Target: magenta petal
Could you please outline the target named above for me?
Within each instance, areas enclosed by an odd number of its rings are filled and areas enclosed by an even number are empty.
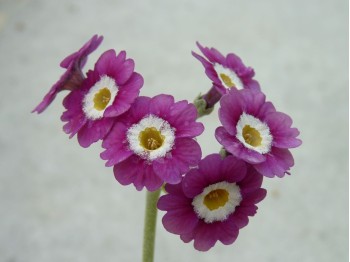
[[[202,64],[205,68],[209,67],[213,67],[211,66],[213,65],[204,58],[196,53],[192,51],[192,55],[202,63]]]
[[[115,77],[116,77],[116,81],[117,85],[123,85],[128,81],[132,74],[134,70],[135,66],[135,64],[133,60],[131,59],[127,59],[124,63],[121,70],[119,71]]]
[[[184,193],[186,197],[191,198],[193,198],[201,193],[202,193],[203,189],[211,183],[207,181],[207,177],[203,175],[197,170],[199,169],[191,169],[186,175],[183,180],[182,183],[182,188]]]
[[[256,213],[258,209],[257,206],[253,205],[241,206],[243,205],[239,206],[236,212],[244,216],[254,216]]]
[[[216,225],[216,229],[218,237],[218,240],[222,242],[225,245],[229,245],[233,243],[237,239],[239,232],[239,228],[237,224],[234,220],[229,218],[225,221],[221,223],[217,223]]]
[[[174,210],[180,210],[188,208],[190,205],[191,207],[191,201],[190,199],[183,196],[184,195],[167,194],[165,195],[160,197],[160,198],[158,201],[157,206],[159,210],[167,211]]]
[[[222,162],[222,157],[218,154],[211,154],[204,158],[199,164],[199,172],[205,177],[208,182],[208,184],[212,184],[213,183],[218,182],[218,173],[220,173],[221,166]]]
[[[126,139],[126,134],[127,128],[124,124],[120,122],[116,122],[111,130],[102,143],[102,147],[106,149],[105,151],[100,154],[101,158],[107,160],[106,166],[112,166],[124,160],[134,153],[128,148],[128,143]]]
[[[169,194],[177,195],[182,196],[183,196],[183,192],[182,188],[181,183],[179,184],[165,184],[165,191]]]
[[[163,180],[160,178],[158,176],[153,170],[152,166],[147,163],[144,162],[144,165],[143,170],[144,168],[143,177],[143,182],[142,182],[148,191],[155,191],[162,187],[163,183]],[[136,188],[138,188],[137,184],[134,183]]]
[[[262,163],[254,165],[255,168],[258,172],[267,177],[272,177],[276,176],[279,177],[283,177],[289,170],[294,164],[294,160],[292,155],[288,149],[272,148],[272,150],[268,155],[267,153],[266,161]]]
[[[128,112],[131,114],[125,117],[126,121],[129,121],[134,124],[135,123],[142,119],[149,111],[149,110],[151,99],[152,98],[141,96],[137,98],[136,99],[134,103]]]
[[[236,126],[242,113],[243,113],[243,108],[244,106],[242,101],[240,98],[240,93],[235,91],[232,89],[228,95],[224,95],[221,99],[220,102],[219,117],[220,121],[223,125],[229,134],[234,135],[236,135]]]
[[[120,184],[124,185],[128,185],[132,183],[136,180],[135,177],[141,173],[140,170],[142,170],[142,164],[143,164],[137,156],[130,156],[130,157],[114,166],[114,175],[116,179]],[[137,190],[142,190],[142,185],[141,187],[137,187]]]
[[[175,148],[171,152],[171,156],[163,159],[159,159],[153,162],[154,170],[165,182],[172,184],[176,184],[180,182],[183,174],[187,172],[191,166],[195,166],[200,160],[201,156],[201,151],[200,147],[197,142],[192,139],[186,138],[180,138],[175,140]]]
[[[260,89],[260,83],[259,85],[258,81],[252,79],[246,83],[246,88],[253,90],[260,91],[261,87]]]
[[[71,119],[63,126],[63,130],[66,134],[70,134],[69,138],[71,138],[76,134],[77,134],[80,129],[86,124],[87,120],[83,114],[79,114],[74,117],[71,118],[68,116],[70,112],[67,111],[62,114],[61,119]]]
[[[231,218],[239,229],[240,229],[248,225],[249,221],[249,220],[248,216],[240,212],[235,212],[230,216],[230,220]],[[240,207],[237,208],[237,209],[238,210]]]
[[[100,36],[94,35],[80,50],[72,54],[67,57],[61,62],[60,66],[66,69],[66,71],[55,84],[51,87],[50,91],[46,94],[43,100],[32,112],[42,113],[51,103],[55,98],[58,92],[65,90],[74,90],[80,88],[84,79],[85,79],[82,69],[86,63],[88,55],[94,51],[95,51],[102,41],[104,37]]]
[[[181,239],[184,243],[188,243],[194,239],[194,235],[193,231],[185,234],[181,234],[180,237]]]
[[[242,181],[240,181],[241,188],[241,192],[244,193],[250,192],[255,190],[256,189],[261,187],[263,179],[263,177],[260,173],[255,170],[253,166],[249,165],[248,164],[248,169],[247,174]]]
[[[62,78],[65,78],[65,76],[63,75],[60,80],[53,85],[49,91],[44,97],[42,101],[33,109],[32,113],[36,112],[39,114],[43,112],[52,102],[55,98],[61,87],[62,83]]]
[[[154,191],[158,189],[162,186],[163,182],[161,179],[159,179],[152,169],[152,166],[148,165],[147,163],[138,157],[134,155],[130,157],[114,166],[114,173],[115,177],[120,184],[124,185],[128,185],[133,183],[136,189],[140,191],[144,186],[150,191]]]
[[[111,49],[106,51],[99,57],[99,58],[95,65],[94,71],[97,72],[100,77],[104,75],[108,75],[110,73],[115,71],[120,65],[121,64],[116,63],[116,54],[115,50]]]
[[[62,114],[61,119],[62,121],[67,122],[64,126],[63,129],[65,133],[70,134],[70,138],[72,138],[82,127],[82,126],[86,124],[87,120],[84,113],[83,112],[81,107],[77,101],[81,101],[84,94],[84,93],[79,90],[75,90],[70,93],[64,98],[63,103],[64,106],[67,110]]]
[[[32,112],[37,112],[38,114],[44,111],[52,102],[55,98],[58,92],[62,91],[63,90],[72,90],[76,89],[80,87],[83,81],[84,77],[82,74],[81,70],[70,69],[65,72],[60,78],[51,88],[47,94],[44,97],[41,103],[38,105],[36,107]]]
[[[214,246],[218,239],[215,229],[209,224],[207,224],[203,222],[202,222],[197,225],[194,235],[194,246],[196,250],[201,251],[207,251]]]
[[[276,110],[274,106],[271,102],[265,102],[260,108],[260,109],[257,115],[255,116],[259,119],[264,119],[265,115],[270,114],[268,113],[276,112]]]
[[[251,90],[247,89],[244,89],[239,91],[239,93],[244,101],[244,112],[248,114],[256,116],[259,112],[261,107],[264,105],[265,101],[265,95],[261,92]]]
[[[262,201],[266,196],[267,191],[265,189],[259,188],[252,192],[246,193],[243,194],[243,198],[244,198],[242,202],[241,201],[241,206],[250,206],[258,203]]]
[[[180,182],[182,178],[182,174],[179,170],[177,164],[177,162],[173,160],[166,160],[162,161],[153,161],[153,165],[154,171],[164,182],[171,184],[176,184]]]
[[[84,60],[85,60],[87,56],[96,50],[101,43],[103,39],[103,36],[94,35],[88,42],[84,44],[84,45],[79,51],[72,54],[64,59],[60,64],[60,66],[64,68],[68,68],[70,64],[76,60],[76,58],[80,57],[79,62],[80,63]],[[85,65],[81,65],[82,68]]]
[[[175,147],[177,147],[172,150],[172,157],[176,159],[179,165],[179,169],[183,172],[186,172],[190,169],[187,167],[192,167],[197,165],[201,158],[202,154],[201,149],[199,145],[195,140],[188,138],[177,138],[175,141]]]
[[[244,68],[244,66],[240,58],[236,55],[232,53],[229,53],[226,57],[226,66],[232,69],[236,69],[236,70],[241,67],[243,66]]]
[[[222,162],[220,169],[220,172],[223,176],[225,180],[226,181],[230,183],[239,182],[244,178],[245,178],[247,171],[247,167],[244,161],[239,160],[232,156],[227,156]]]
[[[201,51],[207,58],[211,63],[215,63],[224,64],[225,62],[225,58],[219,51],[214,48],[210,48],[204,47],[198,42],[196,43],[198,47]]]
[[[98,141],[99,140],[104,138],[110,130],[114,122],[114,119],[110,118],[101,118],[103,119],[92,121],[88,120],[86,124],[78,131],[78,141],[81,146],[85,148],[90,146],[93,143]]]
[[[160,94],[152,98],[150,104],[150,113],[160,117],[164,119],[168,119],[168,116],[171,112],[170,107],[174,104],[174,100],[173,96],[169,95]]]
[[[193,138],[199,135],[204,131],[204,127],[202,123],[194,122],[197,118],[197,110],[193,104],[190,104],[186,101],[181,101],[172,105],[171,110],[171,114],[168,118],[169,122],[172,126],[176,127],[176,135],[178,138],[183,137]]]
[[[162,220],[163,225],[166,230],[171,233],[178,234],[185,234],[192,231],[196,226],[199,220],[193,210],[187,207],[188,208],[179,209],[170,211],[165,214]]]
[[[283,113],[279,112],[274,112],[267,115],[264,119],[267,123],[273,136],[273,146],[281,148],[292,148],[297,147],[301,145],[301,140],[296,138],[299,134],[299,130],[295,128],[291,128],[292,123],[292,119],[287,115]]]

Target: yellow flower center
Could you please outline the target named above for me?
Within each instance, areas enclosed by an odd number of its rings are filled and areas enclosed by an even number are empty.
[[[140,132],[139,137],[140,144],[144,149],[152,151],[153,150],[155,150],[162,146],[165,138],[163,135],[162,136],[159,130],[158,130],[154,127],[149,127]]]
[[[228,202],[229,193],[224,189],[216,189],[207,194],[204,198],[203,202],[206,207],[211,211],[219,208],[226,205],[225,204]]]
[[[109,89],[105,87],[105,88],[100,89],[98,93],[96,93],[93,100],[94,104],[94,108],[99,111],[101,111],[105,109],[109,102],[111,98],[111,93]]]
[[[246,143],[254,147],[260,146],[262,141],[262,138],[260,134],[256,129],[251,127],[252,126],[247,125],[243,127],[242,133],[243,137]]]
[[[235,87],[235,85],[232,81],[230,77],[223,73],[221,73],[220,76],[221,80],[223,81],[226,86],[232,88],[230,87]]]

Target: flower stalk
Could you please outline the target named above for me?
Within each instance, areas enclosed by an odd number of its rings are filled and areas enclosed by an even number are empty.
[[[157,189],[159,190],[152,192],[147,190],[146,201],[145,216],[144,227],[143,250],[143,262],[153,262],[154,260],[154,256],[155,236],[156,232],[157,210],[157,202],[159,198],[161,190],[162,189]]]

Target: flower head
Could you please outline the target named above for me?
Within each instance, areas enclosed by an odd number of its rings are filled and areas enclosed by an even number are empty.
[[[249,89],[260,90],[260,87],[257,81],[253,79],[255,74],[253,69],[244,65],[242,61],[236,54],[230,53],[225,57],[219,51],[214,48],[208,48],[201,46],[197,41],[197,46],[206,58],[203,57],[192,51],[193,56],[199,60],[205,68],[206,75],[212,80],[214,86],[220,94],[225,94],[229,90],[233,88],[240,89],[246,88]]]
[[[287,114],[277,112],[272,103],[265,101],[265,95],[260,92],[245,89],[247,90],[232,90],[220,100],[219,118],[223,126],[217,128],[215,134],[217,139],[229,153],[251,164],[263,175],[269,177],[283,177],[288,170],[294,165],[294,160],[288,148],[293,148],[301,145],[301,140],[296,137],[300,134],[297,128],[291,128],[292,120]]]
[[[42,101],[32,112],[41,113],[49,106],[56,96],[59,91],[66,90],[74,90],[81,87],[81,85],[85,77],[82,71],[82,69],[86,63],[89,54],[96,50],[102,41],[104,37],[95,35],[81,48],[76,52],[70,55],[63,60],[60,64],[61,67],[66,69],[65,73],[61,76],[59,80],[52,86],[50,90],[45,96]]]
[[[117,56],[114,50],[109,50],[102,54],[96,63],[94,69],[89,71],[80,89],[73,90],[63,101],[63,105],[67,109],[62,115],[61,120],[67,122],[64,126],[64,131],[72,137],[78,132],[78,140],[81,146],[87,147],[105,136],[113,125],[115,117],[119,116],[128,110],[138,95],[143,83],[143,77],[134,71],[134,61],[131,59],[126,59],[126,52],[122,51]]]
[[[121,184],[126,185],[133,183],[137,190],[141,190],[144,187],[151,191],[158,189],[164,182],[172,184],[179,183],[183,174],[187,172],[191,166],[196,166],[201,157],[201,150],[199,145],[193,138],[199,135],[203,132],[204,128],[201,123],[196,122],[197,114],[196,108],[191,104],[186,101],[174,102],[174,98],[169,95],[159,95],[152,98],[144,97],[138,97],[133,105],[128,112],[119,118],[108,135],[104,140],[102,145],[106,150],[101,154],[101,158],[107,161],[106,166],[114,166],[114,171],[115,177]]]
[[[226,245],[232,244],[236,239],[240,229],[247,225],[249,221],[247,216],[254,216],[257,210],[256,204],[265,198],[266,190],[261,188],[262,180],[262,176],[250,166],[232,156],[222,159],[219,154],[212,154],[200,161],[198,168],[190,170],[185,176],[181,183],[176,185],[169,185],[167,184],[165,188],[168,194],[161,197],[158,202],[158,209],[167,211],[162,220],[163,224],[166,230],[172,233],[180,235],[181,239],[187,243],[194,239],[194,247],[200,251],[207,251],[219,241]]]

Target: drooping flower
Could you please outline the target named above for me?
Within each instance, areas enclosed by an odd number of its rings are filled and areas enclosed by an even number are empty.
[[[191,166],[197,165],[201,158],[201,151],[200,147],[194,138],[202,133],[205,127],[200,123],[196,122],[197,114],[196,108],[191,104],[186,101],[174,102],[173,96],[161,94],[152,98],[146,97],[138,97],[133,105],[127,113],[120,117],[101,145],[107,150],[101,153],[101,158],[107,161],[106,166],[114,166],[114,170],[115,178],[123,185],[128,185],[133,183],[137,190],[141,190],[145,186],[150,192],[160,188],[163,183],[175,184],[180,182],[183,174],[187,172]]]
[[[94,69],[89,71],[86,78],[82,84],[82,87],[74,90],[64,99],[63,104],[67,110],[61,116],[62,121],[67,122],[64,126],[64,131],[72,137],[77,133],[80,146],[86,147],[103,138],[111,128],[114,122],[114,117],[119,116],[127,111],[138,95],[143,84],[143,80],[142,76],[134,71],[134,61],[131,59],[126,59],[126,51],[121,51],[117,56],[114,50],[108,50],[102,54],[96,63]]]
[[[59,80],[53,85],[49,91],[45,96],[42,101],[32,112],[42,113],[51,103],[55,98],[58,93],[63,90],[69,90],[71,91],[81,87],[82,82],[85,78],[84,74],[82,70],[87,61],[88,55],[95,51],[101,43],[104,37],[95,35],[76,52],[70,55],[63,60],[60,64],[61,67],[66,69],[65,73],[61,76]]]
[[[209,48],[201,46],[197,41],[197,45],[205,58],[201,56],[194,52],[192,52],[193,56],[199,60],[203,65],[205,69],[205,72],[209,78],[213,83],[213,87],[222,95],[226,94],[229,90],[233,88],[240,89],[247,89],[260,90],[259,83],[255,80],[253,78],[255,74],[254,70],[250,67],[246,67],[240,58],[236,55],[230,52],[226,57],[214,48]]]
[[[212,154],[200,161],[198,168],[190,170],[185,176],[181,183],[176,185],[171,185],[167,184],[165,188],[168,194],[160,197],[157,205],[160,210],[167,211],[162,220],[165,229],[171,233],[179,235],[183,241],[187,243],[194,239],[194,248],[200,251],[207,251],[219,241],[226,245],[232,244],[236,240],[240,229],[247,225],[249,221],[248,216],[254,216],[257,210],[256,204],[266,197],[266,190],[261,188],[262,180],[262,176],[255,169],[248,165],[243,161],[237,159],[231,155],[223,159],[217,154]]]
[[[220,100],[219,118],[223,126],[217,128],[215,135],[217,139],[224,147],[227,151],[236,157],[245,161],[251,164],[262,174],[267,177],[283,177],[294,164],[293,156],[288,149],[300,146],[302,141],[296,137],[299,135],[298,129],[291,127],[292,123],[292,119],[287,115],[276,110],[271,102],[266,102],[264,94],[260,92],[244,89],[246,90],[232,90]]]

